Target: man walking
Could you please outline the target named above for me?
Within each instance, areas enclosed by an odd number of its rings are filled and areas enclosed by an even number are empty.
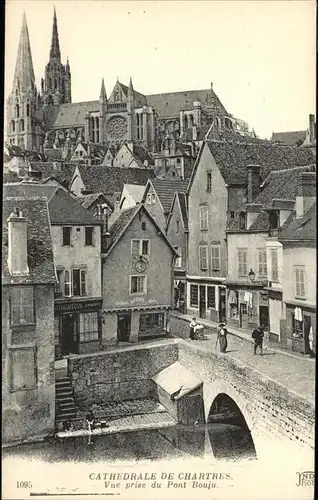
[[[264,330],[262,326],[259,326],[253,331],[252,336],[252,337],[254,341],[254,354],[257,354],[257,348],[259,347],[260,352],[261,356],[263,352],[263,346]]]

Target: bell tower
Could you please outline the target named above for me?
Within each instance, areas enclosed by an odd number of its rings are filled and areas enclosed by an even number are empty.
[[[23,18],[13,83],[12,90],[7,102],[7,140],[9,144],[13,144],[19,146],[23,149],[36,150],[40,150],[43,138],[43,131],[41,127],[41,101],[40,97],[37,93],[30,43],[27,21],[25,14],[23,14]]]
[[[66,65],[61,64],[61,56],[58,32],[56,11],[54,6],[52,36],[49,61],[45,69],[45,76],[41,81],[41,88],[43,97],[44,105],[59,105],[59,104],[71,102],[71,76],[70,67],[68,59]]]

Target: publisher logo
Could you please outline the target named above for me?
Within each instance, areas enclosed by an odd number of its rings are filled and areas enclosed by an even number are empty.
[[[306,471],[302,472],[298,472],[296,473],[297,477],[297,481],[296,486],[314,486],[314,483],[315,475],[313,471]]]

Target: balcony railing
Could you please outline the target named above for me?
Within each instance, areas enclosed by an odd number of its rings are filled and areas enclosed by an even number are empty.
[[[110,103],[112,104],[107,104],[107,112],[125,112],[127,109],[127,104],[125,103]]]

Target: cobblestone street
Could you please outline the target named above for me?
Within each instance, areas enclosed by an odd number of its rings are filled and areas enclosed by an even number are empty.
[[[288,389],[313,402],[315,399],[315,360],[309,358],[282,352],[276,349],[274,350],[267,346],[265,341],[262,356],[253,354],[253,343],[245,338],[240,338],[233,334],[229,333],[228,338],[228,348],[225,356],[232,356],[247,365],[251,366],[263,374],[288,388]],[[171,323],[171,332],[175,335],[185,339],[192,344],[213,352],[219,352],[218,345],[216,348],[216,329],[211,325],[203,330],[208,340],[189,340],[189,325],[187,321],[172,316]],[[204,324],[209,322],[199,320]]]

